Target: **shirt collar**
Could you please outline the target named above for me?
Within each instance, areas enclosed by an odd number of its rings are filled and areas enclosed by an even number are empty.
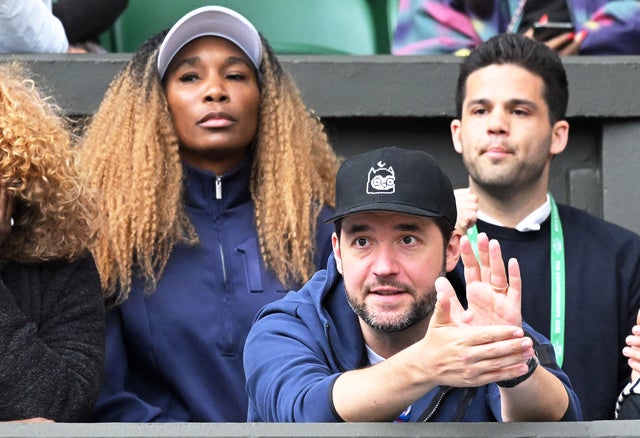
[[[531,231],[539,231],[543,222],[549,217],[551,211],[551,207],[549,195],[547,193],[545,202],[521,221],[514,227],[517,230],[522,232]],[[498,226],[503,226],[505,225],[494,218],[478,210],[478,219],[490,224]]]
[[[385,360],[382,356],[379,355],[374,351],[365,343],[365,345],[369,362],[372,365],[374,365],[381,362]]]

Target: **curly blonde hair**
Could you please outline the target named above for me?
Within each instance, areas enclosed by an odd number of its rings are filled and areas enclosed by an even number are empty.
[[[15,203],[13,214],[14,224],[7,238],[0,246],[0,259],[27,263],[55,259],[73,259],[86,252],[88,242],[93,236],[96,217],[91,196],[86,187],[86,181],[79,172],[77,152],[74,148],[67,120],[62,115],[60,108],[38,90],[26,69],[17,62],[0,65],[0,186],[4,187]]]
[[[156,65],[158,50],[166,32],[161,32],[146,41],[112,82],[101,105],[87,128],[82,149],[82,161],[101,194],[99,205],[104,222],[92,250],[107,294],[117,303],[124,301],[129,294],[134,273],[142,275],[147,291],[153,290],[164,269],[174,245],[180,242],[197,243],[197,235],[186,214],[183,202],[183,179],[178,140]],[[305,107],[293,79],[284,71],[267,42],[263,40],[259,126],[254,146],[250,188],[255,209],[255,221],[264,263],[286,286],[305,281],[313,274],[317,216],[324,205],[334,206],[335,176],[340,162],[329,143],[322,122]]]

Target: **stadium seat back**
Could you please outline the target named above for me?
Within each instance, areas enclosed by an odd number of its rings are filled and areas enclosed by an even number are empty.
[[[216,4],[232,8],[248,18],[269,41],[276,52],[282,54],[335,54],[366,55],[379,53],[377,36],[376,20],[369,3],[382,0],[220,0],[216,1],[196,0],[129,0],[129,5],[115,24],[112,30],[112,35],[105,36],[100,40],[113,51],[122,52],[132,52],[150,36],[172,25],[183,15],[189,11],[205,5]]]

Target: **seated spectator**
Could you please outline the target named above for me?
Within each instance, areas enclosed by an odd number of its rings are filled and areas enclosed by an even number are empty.
[[[550,192],[551,163],[567,149],[571,125],[566,119],[569,91],[566,71],[560,57],[543,44],[514,33],[505,33],[492,38],[475,49],[460,65],[455,96],[456,117],[450,124],[453,145],[469,175],[469,187],[458,191],[459,228],[471,238],[481,231],[500,242],[505,262],[512,257],[518,259],[525,284],[521,307],[525,320],[553,342],[557,362],[570,378],[574,389],[580,398],[584,418],[589,421],[613,419],[613,407],[620,392],[629,381],[629,369],[620,349],[636,321],[640,299],[640,235],[567,205],[558,204]]]
[[[500,33],[511,32],[524,33],[533,38],[532,25],[537,22],[571,22],[574,30],[557,35],[544,42],[561,55],[597,55],[640,54],[640,3],[636,0],[598,0],[594,1],[574,0],[558,0],[546,2],[535,0],[399,0],[398,17],[392,45],[392,53],[399,55],[424,54],[454,54],[465,55],[482,42]]]
[[[76,168],[76,155],[71,145],[71,138],[57,109],[40,93],[17,64],[0,65],[0,421],[22,420],[39,421],[85,422],[89,420],[100,388],[104,356],[104,308],[98,271],[86,247],[94,232],[92,224],[95,220],[91,199]]]
[[[0,53],[64,53],[75,50],[69,46],[62,23],[52,13],[52,0],[2,0],[0,4]]]
[[[97,421],[158,422],[245,422],[247,406],[242,359],[245,338],[260,307],[283,296],[287,289],[299,286],[327,262],[332,227],[323,222],[332,212],[335,178],[339,162],[330,145],[320,120],[305,107],[295,83],[251,23],[233,10],[210,5],[187,13],[167,32],[154,36],[141,46],[114,80],[86,132],[82,148],[83,161],[101,195],[98,204],[103,221],[93,250],[104,284],[114,305],[107,317],[107,360],[105,381],[94,416]]]
[[[631,368],[631,380],[620,394],[616,404],[615,415],[616,419],[640,419],[640,310],[637,317],[636,325],[632,329],[631,333],[626,340],[627,345],[623,350],[623,354],[628,358],[628,362]]]
[[[86,52],[101,53],[106,52],[105,48],[100,45],[99,36],[110,28],[128,5],[128,0],[58,0],[53,4],[52,13],[61,21],[70,45]]]
[[[336,213],[328,220],[334,222],[333,251],[326,270],[319,271],[302,289],[262,308],[248,336],[243,357],[249,397],[248,421],[291,422],[383,421],[552,421],[581,419],[579,401],[570,386],[569,379],[557,366],[550,342],[522,321],[520,310],[521,280],[516,259],[509,261],[509,285],[497,240],[489,242],[485,235],[479,236],[477,261],[468,238],[455,231],[456,207],[451,183],[429,154],[422,152],[385,147],[346,159],[338,173],[336,187]],[[450,282],[443,276],[454,269],[461,254],[465,267],[466,291],[458,290],[469,303],[465,312]]]

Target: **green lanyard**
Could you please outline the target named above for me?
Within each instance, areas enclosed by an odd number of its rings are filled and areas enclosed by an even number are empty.
[[[549,193],[551,209],[551,237],[550,242],[551,264],[551,309],[550,340],[555,350],[557,361],[560,367],[562,367],[564,356],[565,306],[565,266],[564,243],[562,225],[559,216],[557,205],[552,195]],[[475,225],[466,231],[470,242],[477,257],[477,239],[478,231]]]

